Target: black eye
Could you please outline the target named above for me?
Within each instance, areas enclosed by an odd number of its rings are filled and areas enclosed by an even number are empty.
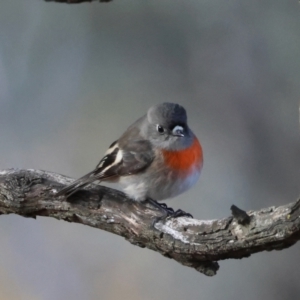
[[[161,125],[158,124],[157,126],[156,124],[156,128],[159,133],[162,134],[164,133],[164,129]]]

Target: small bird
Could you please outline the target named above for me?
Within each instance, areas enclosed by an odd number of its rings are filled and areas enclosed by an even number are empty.
[[[178,104],[170,103],[162,103],[151,107],[144,116],[140,118],[129,127],[117,141],[113,142],[99,163],[94,170],[75,181],[57,193],[57,197],[63,195],[68,197],[81,188],[95,181],[103,181],[118,182],[125,186],[124,191],[131,199],[138,201],[143,201],[149,199],[159,201],[174,197],[184,192],[193,186],[199,178],[203,163],[203,155],[202,148],[197,138],[187,124],[187,117],[186,110]]]

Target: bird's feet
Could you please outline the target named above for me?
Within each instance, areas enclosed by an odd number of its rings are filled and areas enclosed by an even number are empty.
[[[193,218],[193,217],[191,214],[179,209],[175,211],[174,210],[173,208],[169,207],[164,203],[160,203],[155,200],[149,198],[146,200],[154,206],[164,211],[164,215],[161,217],[156,218],[156,219],[155,223],[159,221],[163,220],[169,217],[174,218],[182,217],[186,217]]]
[[[184,211],[180,209],[179,209],[176,211],[173,210],[174,212],[172,216],[173,218],[182,217],[186,217],[193,218],[193,216],[191,214]]]

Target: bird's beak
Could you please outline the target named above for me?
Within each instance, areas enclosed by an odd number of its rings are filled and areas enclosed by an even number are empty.
[[[174,136],[183,137],[184,137],[184,133],[180,130],[178,130],[174,133],[173,134]]]
[[[183,126],[177,125],[173,128],[172,132],[173,136],[184,137],[184,130]]]

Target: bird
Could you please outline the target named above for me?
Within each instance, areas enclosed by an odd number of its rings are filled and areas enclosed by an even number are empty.
[[[187,114],[185,108],[178,104],[165,102],[150,107],[145,115],[141,117],[136,121],[122,134],[120,138],[112,143],[94,170],[85,175],[59,191],[56,195],[61,196],[69,197],[74,193],[86,186],[96,181],[117,182],[124,186],[124,191],[127,196],[135,201],[144,201],[148,199],[155,202],[165,200],[179,195],[186,191],[194,185],[199,178],[203,164],[203,153],[201,145],[197,137],[189,127],[187,121]],[[165,204],[159,204],[166,209]]]

